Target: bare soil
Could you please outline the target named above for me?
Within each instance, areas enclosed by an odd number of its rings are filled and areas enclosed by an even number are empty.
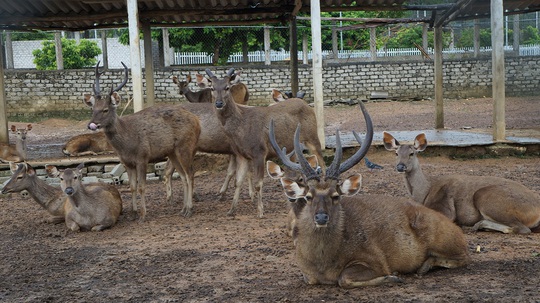
[[[284,195],[278,182],[266,176],[264,186],[265,218],[257,220],[255,207],[245,189],[235,217],[227,217],[233,190],[229,189],[227,201],[219,201],[216,195],[225,175],[226,161],[222,161],[197,160],[213,164],[201,165],[195,184],[199,199],[194,204],[194,215],[188,219],[181,216],[181,186],[179,180],[174,181],[176,205],[165,205],[164,184],[152,181],[147,188],[148,213],[146,222],[138,222],[131,213],[131,196],[127,186],[119,186],[124,202],[124,211],[117,225],[102,232],[67,232],[63,224],[53,225],[41,222],[47,215],[32,199],[24,199],[18,194],[0,197],[0,301],[7,302],[539,302],[538,277],[540,273],[540,234],[520,235],[507,235],[494,232],[473,232],[468,228],[462,228],[468,241],[473,262],[465,268],[434,270],[421,277],[413,274],[400,275],[405,280],[402,284],[347,290],[334,286],[312,286],[304,284],[301,273],[296,264],[293,243],[285,232],[287,210]],[[540,193],[540,156],[462,159],[443,156],[422,156],[421,163],[427,174],[465,173],[472,175],[495,175],[518,181]],[[433,129],[433,105],[431,101],[399,102],[367,102],[376,131]],[[368,155],[371,161],[384,166],[382,170],[370,171],[363,165],[356,165],[350,171],[363,173],[364,181],[362,193],[407,196],[402,177],[393,170],[394,153],[373,149]],[[487,99],[449,100],[445,105],[447,128],[458,129],[466,126],[478,129],[489,129],[491,125],[492,100]],[[55,120],[35,124],[27,142],[39,146],[46,142],[60,144],[72,135],[84,132],[85,122]],[[509,98],[507,102],[507,128],[512,129],[540,129],[540,103],[535,98]],[[364,126],[357,107],[340,106],[326,109],[327,133],[353,129],[364,131]]]

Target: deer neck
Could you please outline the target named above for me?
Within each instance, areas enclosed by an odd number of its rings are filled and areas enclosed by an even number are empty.
[[[344,217],[343,213],[334,221],[330,223],[327,227],[321,228],[316,227],[313,221],[311,214],[307,213],[302,213],[297,223],[298,231],[296,246],[298,251],[306,258],[313,260],[338,260],[337,256],[339,253],[339,248],[344,240]]]
[[[427,177],[423,172],[418,162],[414,164],[413,169],[412,169],[404,174],[405,183],[408,190],[413,199],[422,205],[428,193],[431,186],[431,183]]]
[[[235,128],[241,124],[237,123],[245,124],[242,123],[243,117],[243,112],[241,108],[233,101],[231,96],[231,100],[228,101],[225,107],[218,111],[218,117],[220,121],[224,127],[231,126],[229,127]]]
[[[26,140],[20,139],[22,138],[17,138],[16,143],[16,150],[19,155],[24,159],[26,159],[27,151]]]
[[[130,127],[124,121],[115,114],[112,120],[112,122],[104,127],[103,130],[106,136],[112,144],[113,145],[114,145],[114,141],[119,139],[122,135],[122,134],[131,133],[129,130]]]
[[[56,214],[60,211],[63,211],[63,206],[65,199],[61,190],[48,184],[37,177],[32,180],[31,185],[26,188],[32,198],[41,206],[52,214]]]

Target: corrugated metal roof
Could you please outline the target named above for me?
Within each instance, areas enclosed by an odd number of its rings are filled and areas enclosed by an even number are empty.
[[[218,25],[216,24],[231,25],[288,22],[293,14],[310,12],[310,0],[148,0],[139,0],[138,4],[140,20],[155,26]],[[122,27],[127,26],[127,15],[126,0],[0,0],[0,29],[82,30],[95,28]],[[320,0],[321,11],[376,11],[399,10],[428,10],[437,11],[434,18],[449,18],[445,21],[490,17],[490,0],[459,0],[452,2],[443,0],[438,4],[423,5],[422,0],[415,1],[393,0]],[[504,0],[504,7],[507,14],[526,13],[540,10],[540,0]],[[454,12],[451,16],[448,12]]]

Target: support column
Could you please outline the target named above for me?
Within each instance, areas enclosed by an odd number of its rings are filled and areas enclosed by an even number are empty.
[[[270,38],[270,31],[269,27],[265,26],[264,29],[264,43],[265,61],[265,65],[269,65],[271,64],[271,60],[270,56],[271,48],[270,43],[271,45]]]
[[[63,60],[62,46],[61,39],[61,33],[59,32],[55,32],[55,46],[56,58],[57,70],[62,70],[64,69]]]
[[[138,112],[144,108],[143,96],[142,77],[139,30],[139,17],[137,4],[137,0],[127,0],[128,21],[130,44],[130,52],[131,70],[132,82],[133,100],[134,112]]]
[[[103,65],[104,69],[108,69],[108,55],[107,36],[107,31],[102,29],[101,34],[102,51]]]
[[[9,141],[8,127],[7,114],[7,103],[4,80],[4,63],[3,65],[4,56],[2,52],[2,46],[3,42],[0,36],[0,143],[8,143]]]
[[[474,35],[473,39],[474,53],[474,57],[477,58],[480,56],[480,28],[479,19],[475,19],[474,22]]]
[[[11,36],[11,32],[9,31],[5,31],[6,35],[5,49],[6,51],[6,68],[9,69],[14,69],[14,65],[13,48]]]
[[[167,67],[171,66],[172,62],[174,62],[173,58],[173,54],[171,53],[171,49],[169,39],[169,32],[167,28],[163,28],[162,31],[163,44],[163,48],[164,66]]]
[[[442,51],[443,47],[442,32],[442,27],[437,25],[434,29],[434,80],[435,102],[435,129],[444,129],[444,111],[443,104],[444,106],[443,93],[443,73],[442,68],[443,56]]]
[[[371,61],[372,61],[376,60],[377,56],[376,36],[376,28],[372,27],[369,29],[370,37],[370,47]]]
[[[322,53],[321,22],[320,0],[311,0],[311,20],[312,42],[312,65],[314,100],[314,106],[317,123],[317,131],[322,150],[326,148],[325,140],[324,125],[323,93],[322,64]]]
[[[297,26],[296,17],[293,16],[289,23],[290,29],[290,56],[291,88],[292,96],[296,97],[299,89],[298,65],[298,53],[297,30]]]
[[[154,77],[153,58],[152,43],[150,22],[143,22],[143,34],[145,66],[146,100],[146,106],[153,106],[155,103],[155,96]]]
[[[518,14],[517,14],[513,16],[513,48],[514,56],[519,56],[520,47],[520,19]]]
[[[505,85],[504,46],[504,17],[503,0],[491,0],[491,22],[492,58],[492,92],[494,105],[493,122],[493,141],[505,141]]]

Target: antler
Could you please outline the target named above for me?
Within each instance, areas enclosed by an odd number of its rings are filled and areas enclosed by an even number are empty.
[[[319,175],[315,169],[313,169],[303,154],[303,149],[300,142],[300,131],[301,127],[299,123],[295,132],[294,145],[294,150],[298,161],[302,169],[301,173],[302,172],[306,178],[306,182],[312,179],[315,179],[319,180]]]
[[[269,140],[277,155],[286,167],[292,170],[301,172],[302,168],[300,164],[291,161],[289,156],[286,153],[286,149],[287,148],[283,147],[283,150],[281,150],[275,139],[274,125],[274,121],[273,118],[270,122],[269,129]]]
[[[353,166],[360,162],[364,157],[367,153],[370,147],[373,137],[373,126],[371,118],[365,107],[362,102],[359,102],[364,118],[366,122],[366,135],[365,142],[362,143],[362,141],[357,133],[353,131],[355,138],[362,147],[352,156],[340,165],[339,166],[338,176],[342,173],[348,170]],[[341,145],[339,145],[339,149],[341,149]],[[337,143],[335,147],[338,147]],[[336,135],[336,140],[338,140]]]
[[[99,72],[99,66],[100,62],[99,60],[95,67],[95,78],[96,78],[94,83],[93,86],[94,95],[97,96],[101,95],[100,94],[99,78],[102,73]]]
[[[127,83],[128,79],[128,69],[126,65],[122,62],[120,63],[124,66],[124,70],[125,76],[123,82],[116,88],[111,90],[111,94],[118,91]]]
[[[205,71],[210,78],[212,78],[216,77],[211,71],[209,68],[206,68]]]

